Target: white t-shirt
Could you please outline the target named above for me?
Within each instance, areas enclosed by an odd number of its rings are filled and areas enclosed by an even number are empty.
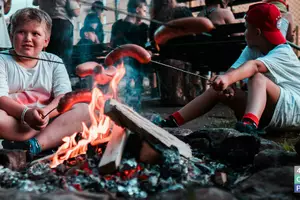
[[[71,91],[71,85],[68,74],[64,65],[57,63],[39,60],[34,68],[28,69],[24,68],[15,61],[12,56],[8,55],[0,55],[0,96],[8,96],[20,103],[26,105],[30,107],[39,107],[41,108],[47,105],[56,97],[61,94],[64,94]],[[55,55],[45,52],[41,52],[38,58],[55,61],[62,62],[60,58]]]
[[[267,68],[268,68],[269,72],[264,74],[266,76],[276,84],[280,87],[280,91],[281,93],[275,109],[273,117],[269,126],[276,127],[291,127],[300,126],[300,62],[298,58],[291,48],[288,44],[283,44],[277,46],[266,55],[264,55],[256,49],[252,49],[248,47],[245,48],[240,57],[232,67],[233,68],[237,68],[247,61],[252,60],[258,60],[264,63]]]
[[[4,0],[0,0],[0,48],[11,48],[12,45],[11,44],[9,36],[7,29],[7,28],[4,15]]]

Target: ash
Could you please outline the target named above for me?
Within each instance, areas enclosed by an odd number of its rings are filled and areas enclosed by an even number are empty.
[[[208,157],[194,158],[188,160],[180,156],[176,149],[166,149],[162,147],[158,147],[162,153],[162,164],[152,165],[139,163],[133,158],[128,155],[123,155],[122,163],[117,173],[106,175],[100,175],[98,170],[99,156],[87,157],[80,165],[77,163],[72,167],[68,167],[65,163],[52,170],[47,163],[37,163],[27,168],[23,171],[17,172],[6,168],[0,167],[0,186],[4,188],[15,188],[21,191],[32,192],[41,194],[59,190],[78,191],[86,191],[99,193],[104,192],[109,192],[128,198],[146,198],[151,194],[181,189],[185,189],[191,186],[212,186],[216,184],[212,178],[217,171],[229,170],[226,165],[210,160]],[[238,177],[238,173],[234,172],[230,172],[229,182],[234,182]],[[228,185],[223,187],[230,187],[230,183]]]

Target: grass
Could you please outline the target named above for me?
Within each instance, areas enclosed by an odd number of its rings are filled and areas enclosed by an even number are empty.
[[[280,143],[285,150],[291,152],[295,152],[294,144],[289,142],[287,139],[286,140],[285,138],[283,143]]]

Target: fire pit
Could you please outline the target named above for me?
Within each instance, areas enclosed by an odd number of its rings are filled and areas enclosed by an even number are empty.
[[[59,191],[102,193],[108,194],[113,197],[138,198],[144,199],[159,194],[177,190],[187,191],[191,188],[199,187],[204,188],[217,186],[229,191],[235,188],[237,184],[249,177],[254,172],[252,164],[255,156],[264,145],[261,139],[250,135],[239,133],[233,130],[201,130],[194,132],[177,129],[166,130],[159,127],[127,106],[119,102],[117,95],[117,85],[125,73],[124,67],[120,63],[105,95],[96,86],[91,93],[91,101],[89,105],[89,109],[92,122],[90,126],[83,124],[83,131],[63,139],[64,144],[60,146],[55,153],[31,162],[26,162],[26,153],[22,151],[16,151],[0,150],[0,187],[5,188],[13,188],[19,191],[36,193],[41,195]],[[217,189],[207,190],[216,194]],[[236,199],[228,193],[225,194],[232,199]]]
[[[106,192],[115,193],[123,197],[146,198],[150,195],[155,193],[183,189],[191,185],[208,186],[219,184],[224,186],[228,184],[228,178],[226,174],[221,172],[228,169],[226,165],[213,161],[207,157],[186,159],[179,154],[178,150],[171,148],[167,148],[162,145],[156,145],[155,147],[161,154],[158,164],[149,164],[142,162],[138,162],[134,155],[132,147],[126,147],[123,157],[118,170],[113,173],[101,175],[98,164],[103,156],[102,152],[90,146],[87,154],[78,156],[72,159],[67,160],[55,167],[51,169],[51,163],[44,159],[39,161],[35,161],[22,170],[18,171],[13,171],[8,168],[0,167],[0,185],[4,188],[16,188],[21,191],[41,193],[47,193],[59,190],[99,192]],[[132,142],[137,140],[133,138],[128,144],[132,145]],[[215,179],[216,174],[219,176],[219,180]],[[236,176],[233,172],[231,176]]]

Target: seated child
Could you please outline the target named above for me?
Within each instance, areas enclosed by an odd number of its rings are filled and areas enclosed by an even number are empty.
[[[98,44],[99,42],[99,41],[96,34],[94,29],[91,27],[83,27],[80,31],[80,36],[81,38],[77,44],[78,45],[87,45]]]
[[[97,46],[99,43],[99,41],[94,28],[86,26],[84,26],[80,31],[80,36],[81,38],[79,42],[78,41],[77,46],[76,49],[78,50],[73,52],[77,52],[78,55],[74,56],[76,57],[73,61],[76,65],[81,64],[85,62],[92,61],[97,61],[97,59],[94,53],[99,52],[99,47]]]
[[[245,35],[246,41],[248,45],[244,50],[240,57],[227,73],[212,78],[212,87],[201,95],[196,98],[184,107],[161,122],[161,126],[179,126],[211,110],[218,102],[222,102],[234,110],[236,116],[239,121],[236,125],[237,131],[258,134],[258,128],[283,128],[296,127],[300,125],[300,82],[299,78],[300,74],[300,62],[279,29],[281,20],[281,13],[275,5],[266,3],[261,3],[250,6],[246,14],[245,21],[246,28]],[[249,77],[248,86],[248,93],[237,89],[233,90],[230,85]],[[227,97],[230,92],[230,98]]]
[[[16,12],[12,17],[11,32],[11,36],[14,49],[9,51],[10,55],[0,55],[0,137],[4,139],[3,147],[9,149],[26,149],[31,156],[34,156],[45,150],[57,147],[62,144],[62,138],[73,134],[82,130],[82,122],[90,122],[87,104],[77,104],[69,111],[63,114],[59,114],[56,110],[46,117],[42,117],[51,110],[57,107],[59,101],[66,93],[71,91],[71,86],[66,69],[63,64],[56,63],[50,61],[63,62],[60,58],[52,54],[41,51],[48,45],[51,33],[52,21],[48,14],[41,10],[33,8],[24,8]],[[28,57],[36,57],[44,60],[32,59]]]

